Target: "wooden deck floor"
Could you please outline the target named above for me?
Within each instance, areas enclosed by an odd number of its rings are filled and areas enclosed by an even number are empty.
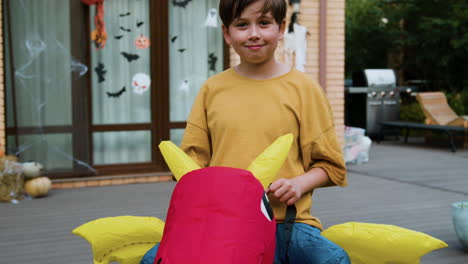
[[[313,214],[321,218],[325,228],[335,224],[351,221],[369,222],[396,225],[427,233],[444,241],[449,244],[448,248],[435,251],[423,257],[421,263],[426,264],[453,264],[468,263],[468,253],[463,252],[453,230],[450,204],[456,201],[468,199],[468,150],[461,150],[453,154],[445,147],[436,147],[428,148],[416,143],[405,145],[398,142],[385,142],[379,145],[373,144],[369,163],[349,166],[349,186],[344,188],[327,188],[318,190],[314,195],[315,200]],[[125,215],[155,216],[164,220],[174,182],[166,182],[103,187],[92,187],[77,189],[56,189],[46,198],[22,201],[18,204],[0,203],[0,263],[73,264],[92,264],[91,250],[86,241],[71,234],[71,230],[88,221],[101,217]]]

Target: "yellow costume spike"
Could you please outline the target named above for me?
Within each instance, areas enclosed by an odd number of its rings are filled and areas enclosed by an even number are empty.
[[[117,262],[121,264],[138,264],[145,253],[155,245],[161,241],[164,228],[164,222],[158,218],[152,217],[130,216],[112,217],[100,218],[84,224],[74,229],[72,233],[83,238],[89,242],[91,246],[93,254],[93,264],[105,264]]]
[[[159,148],[163,156],[170,169],[177,181],[179,181],[182,176],[191,171],[195,170],[200,169],[200,166],[192,159],[182,150],[170,141],[163,141],[159,144]]]
[[[253,174],[262,184],[265,189],[272,183],[287,157],[292,144],[294,139],[293,134],[289,133],[280,137],[273,142],[270,146],[265,149],[263,153],[258,156],[249,166],[247,170],[253,173]]]

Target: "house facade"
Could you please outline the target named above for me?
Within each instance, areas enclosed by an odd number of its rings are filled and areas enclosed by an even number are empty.
[[[6,154],[19,156],[20,161],[37,161],[43,164],[49,177],[59,179],[93,176],[157,172],[162,173],[168,172],[157,147],[159,141],[169,139],[179,144],[183,134],[187,117],[198,89],[207,78],[238,63],[238,57],[223,41],[220,21],[217,15],[218,0],[175,1],[145,0],[106,0],[102,7],[83,4],[81,0],[53,0],[45,1],[23,0],[1,0],[2,13],[0,67],[0,144]],[[337,132],[342,139],[344,127],[344,35],[345,0],[301,0],[296,21],[306,32],[306,46],[304,70],[310,77],[319,81],[328,96],[333,109]],[[288,11],[288,25],[294,11],[292,7]],[[292,59],[282,54],[276,54],[283,60]],[[107,41],[101,42],[103,33],[107,35]],[[287,52],[283,48],[279,53]]]

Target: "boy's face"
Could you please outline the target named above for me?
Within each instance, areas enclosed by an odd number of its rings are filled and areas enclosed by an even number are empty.
[[[223,24],[223,29],[224,37],[227,43],[230,44],[240,57],[241,59],[241,63],[252,64],[263,64],[273,60],[274,62],[274,52],[277,46],[278,42],[283,36],[285,28],[285,21],[278,25],[271,13],[262,14],[260,11],[264,5],[264,1],[260,0],[253,3],[245,8],[239,18],[234,19],[227,29]]]

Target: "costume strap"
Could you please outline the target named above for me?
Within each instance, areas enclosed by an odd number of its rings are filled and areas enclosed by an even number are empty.
[[[286,252],[286,262],[289,263],[288,251],[292,235],[293,225],[295,221],[297,213],[297,210],[294,204],[292,205],[287,206],[286,214],[284,223],[285,229],[285,236],[286,248],[285,246]]]

